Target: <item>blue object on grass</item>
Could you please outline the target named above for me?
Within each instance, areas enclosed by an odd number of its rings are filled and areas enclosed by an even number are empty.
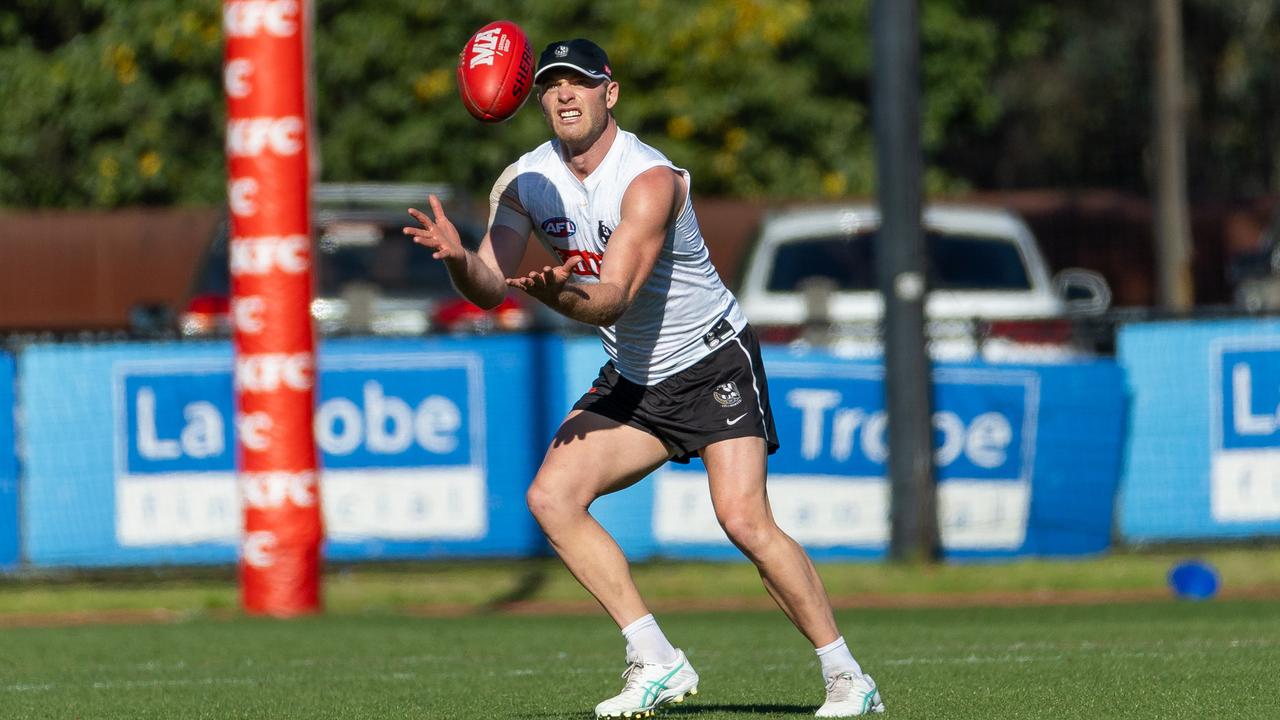
[[[1211,598],[1216,594],[1219,586],[1219,578],[1216,570],[1211,564],[1198,560],[1188,560],[1178,564],[1169,572],[1169,584],[1176,596],[1180,598],[1194,600],[1203,600]]]

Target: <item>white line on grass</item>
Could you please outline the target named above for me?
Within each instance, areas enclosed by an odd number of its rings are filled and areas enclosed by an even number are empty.
[[[54,688],[55,684],[50,683],[36,684],[29,684],[21,683],[2,688],[7,692],[42,692],[50,690]]]
[[[1280,639],[1259,638],[1208,639],[1202,638],[1188,638],[1179,640],[1134,641],[1111,643],[1083,641],[1069,643],[1025,642],[989,646],[969,645],[970,652],[962,656],[947,656],[933,653],[875,660],[875,664],[894,666],[921,665],[961,665],[1007,663],[1059,662],[1074,654],[1099,654],[1109,657],[1139,659],[1172,659],[1186,655],[1188,650],[1201,651],[1219,648],[1263,648],[1280,646]],[[69,682],[57,683],[27,682],[0,686],[0,693],[41,693],[63,688],[86,687],[101,690],[122,690],[162,687],[293,683],[312,680],[311,676],[273,676],[253,678],[231,677],[97,681],[86,684]],[[606,669],[599,666],[552,667],[513,667],[504,671],[432,672],[432,679],[454,676],[473,675],[518,677],[546,673],[577,675],[605,673]],[[384,659],[407,665],[445,663],[455,662],[458,658],[448,655],[413,655]],[[151,661],[135,662],[127,667],[147,672],[183,669],[188,664],[184,661]],[[389,673],[372,673],[362,676],[368,679],[400,682],[420,679],[413,673],[400,671]],[[288,664],[295,667],[309,667],[319,664],[332,664],[333,658],[303,658],[289,659]],[[793,650],[761,649],[753,650],[753,655],[799,657]],[[713,651],[702,653],[701,668],[705,670],[718,653]],[[794,662],[779,664],[765,664],[761,670],[792,668]],[[253,658],[245,658],[242,665],[254,666]],[[570,657],[561,651],[555,659],[564,660]],[[994,651],[989,653],[975,653],[973,648]]]
[[[271,676],[265,678],[208,677],[202,678],[99,681],[84,684],[67,682],[61,683],[22,683],[0,686],[0,693],[33,693],[48,692],[56,689],[85,687],[96,690],[127,690],[164,687],[176,687],[230,685],[262,685],[307,682],[315,679],[309,676]],[[397,672],[365,675],[366,679],[390,681],[410,681],[419,679],[414,673]]]

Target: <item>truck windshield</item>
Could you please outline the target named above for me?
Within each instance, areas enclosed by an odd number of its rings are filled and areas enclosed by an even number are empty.
[[[1001,237],[926,231],[926,239],[929,255],[929,288],[933,290],[1029,290],[1030,282],[1021,254],[1013,240]],[[875,231],[852,234],[816,236],[781,244],[778,248],[767,286],[769,292],[794,292],[805,279],[818,277],[831,279],[840,291],[868,291],[876,289],[875,268]]]
[[[382,294],[397,297],[431,297],[449,295],[453,292],[445,264],[432,257],[431,252],[414,244],[410,238],[402,233],[399,226],[372,224],[359,230],[367,233],[367,240],[354,229],[359,226],[354,223],[335,223],[321,229],[317,250],[313,256],[316,269],[317,296],[340,296],[349,283],[369,283],[375,285]]]

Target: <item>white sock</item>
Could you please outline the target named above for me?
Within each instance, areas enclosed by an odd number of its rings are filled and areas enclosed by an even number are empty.
[[[815,650],[821,663],[823,678],[842,672],[848,672],[854,675],[858,675],[862,672],[860,666],[852,655],[842,635],[831,643]]]
[[[628,644],[628,649],[646,663],[669,664],[677,658],[677,652],[661,630],[651,613],[634,621],[622,629],[622,633]]]

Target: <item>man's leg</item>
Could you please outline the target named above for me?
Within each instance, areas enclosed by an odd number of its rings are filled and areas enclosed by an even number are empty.
[[[732,542],[756,565],[766,589],[790,620],[815,647],[824,647],[839,637],[828,596],[815,567],[802,547],[777,526],[768,503],[766,488],[766,452],[764,439],[757,437],[742,437],[713,443],[702,450],[701,455],[709,476],[711,496],[717,519]]]
[[[647,475],[670,458],[667,448],[653,435],[590,412],[574,410],[561,426],[528,493],[527,502],[551,544],[573,575],[600,603],[622,630],[628,644],[626,682],[621,693],[596,705],[596,718],[638,717],[663,704],[683,701],[686,695],[696,694],[699,678],[682,651],[675,649],[661,632],[634,585],[627,560],[614,540],[586,510],[597,497],[625,488]]]
[[[716,442],[704,448],[701,453],[710,481],[711,496],[717,519],[730,539],[756,565],[766,589],[790,620],[814,646],[820,660],[826,685],[826,701],[818,711],[818,717],[850,717],[885,710],[874,681],[863,673],[838,632],[829,599],[814,565],[802,547],[776,525],[768,502],[765,483],[767,466],[765,441],[758,437],[744,437]]]
[[[588,512],[588,507],[597,497],[629,487],[668,460],[670,452],[654,435],[594,413],[574,410],[559,429],[527,494],[528,505],[551,545],[573,575],[597,600],[622,629],[649,613],[631,577],[628,562],[616,542]]]

